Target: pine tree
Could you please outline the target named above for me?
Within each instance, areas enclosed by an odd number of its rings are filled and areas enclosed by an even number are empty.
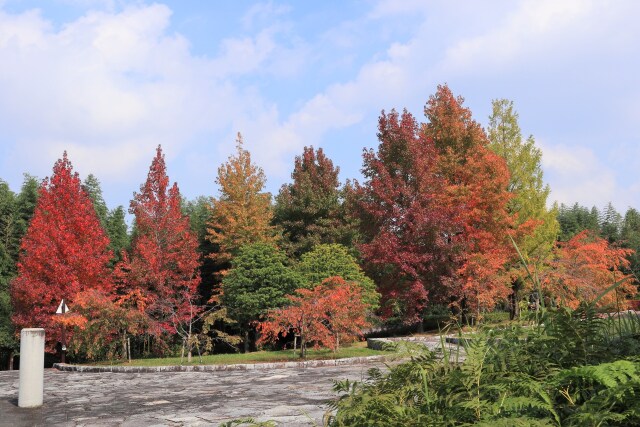
[[[227,264],[242,245],[258,242],[275,242],[275,229],[271,226],[272,212],[270,194],[263,192],[266,180],[263,170],[259,167],[252,163],[250,153],[243,148],[242,136],[238,132],[236,151],[235,156],[230,156],[226,163],[219,167],[216,182],[220,187],[220,197],[213,201],[212,211],[208,229],[208,238],[211,243],[218,246],[218,252],[212,255],[220,266]]]
[[[28,327],[45,327],[48,348],[52,348],[58,337],[57,324],[53,315],[61,299],[64,299],[71,308],[77,294],[87,289],[93,289],[109,292],[112,287],[111,277],[107,268],[111,254],[108,249],[109,241],[103,230],[89,197],[83,189],[77,173],[73,173],[71,164],[65,151],[63,158],[55,163],[52,176],[43,182],[32,219],[22,242],[18,265],[18,274],[11,287],[14,310],[13,321],[17,329]]]
[[[11,356],[16,347],[17,343],[15,339],[14,330],[11,320],[12,312],[9,289],[9,284],[16,273],[17,249],[19,245],[19,240],[17,236],[18,219],[16,203],[16,196],[9,188],[8,184],[0,179],[0,361],[3,367],[10,363],[12,358]]]
[[[92,174],[89,174],[85,180],[84,179],[83,188],[88,194],[92,201],[94,208],[102,226],[106,229],[107,225],[108,209],[103,197],[102,191],[99,180]]]
[[[110,241],[110,249],[112,250],[113,254],[112,264],[114,265],[121,261],[122,261],[122,251],[129,249],[130,242],[130,238],[128,234],[128,227],[125,220],[125,211],[123,206],[118,206],[118,207],[108,212],[106,219],[106,225],[105,229]]]
[[[616,242],[620,239],[620,235],[623,223],[622,217],[613,206],[611,202],[609,202],[601,214],[599,219],[600,235],[607,240],[611,244]]]
[[[177,323],[188,321],[199,312],[193,306],[197,297],[196,293],[200,280],[198,272],[199,260],[197,249],[197,239],[190,229],[189,218],[182,213],[180,193],[176,182],[170,187],[163,153],[159,145],[145,183],[141,185],[139,193],[135,193],[130,205],[130,213],[135,216],[136,232],[132,242],[130,259],[125,258],[118,268],[123,273],[124,279],[120,284],[120,293],[136,293],[142,297],[137,302],[139,308],[143,308],[150,321],[148,333],[156,338],[155,352],[163,352],[166,348],[168,335],[175,334]]]

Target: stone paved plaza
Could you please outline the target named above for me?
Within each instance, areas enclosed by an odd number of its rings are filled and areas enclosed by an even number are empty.
[[[327,409],[326,402],[336,395],[332,392],[333,379],[359,380],[365,377],[367,370],[382,363],[308,368],[288,368],[261,370],[202,372],[110,373],[63,372],[52,369],[45,370],[44,385],[44,405],[37,409],[25,409],[17,407],[19,373],[15,371],[0,371],[0,426],[129,426],[133,427],[156,426],[217,426],[222,422],[238,418],[251,416],[259,420],[274,420],[281,426],[322,425],[322,418]]]

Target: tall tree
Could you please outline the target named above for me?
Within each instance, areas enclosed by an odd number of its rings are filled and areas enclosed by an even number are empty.
[[[455,97],[447,85],[441,85],[429,99],[424,110],[427,121],[424,127],[425,134],[434,142],[438,157],[437,166],[438,174],[446,179],[444,191],[439,194],[439,204],[449,215],[450,225],[448,230],[444,230],[455,250],[453,273],[447,280],[449,292],[460,297],[460,304],[464,307],[469,304],[477,310],[481,307],[492,307],[497,301],[510,293],[510,288],[500,276],[506,263],[513,251],[508,236],[513,224],[513,219],[507,208],[511,196],[507,191],[509,180],[509,173],[505,160],[490,150],[488,138],[478,123],[472,118],[471,111],[463,105],[463,97]]]
[[[276,200],[273,222],[282,229],[285,248],[289,254],[298,257],[312,249],[315,245],[322,244],[338,243],[349,246],[353,238],[354,230],[346,220],[348,216],[344,212],[342,189],[338,178],[339,170],[320,148],[314,151],[313,147],[304,147],[302,155],[296,156],[294,169],[291,175],[293,182],[282,186]]]
[[[20,239],[25,235],[35,211],[35,209],[39,195],[40,182],[37,178],[28,174],[24,174],[24,179],[20,191],[17,196],[16,205],[18,213],[18,222]]]
[[[123,206],[118,206],[118,207],[109,211],[106,218],[106,232],[110,240],[110,248],[113,253],[113,257],[112,264],[116,264],[122,260],[122,251],[129,249],[130,239],[128,232],[128,227],[125,218],[125,210]]]
[[[571,207],[561,204],[558,210],[558,221],[560,225],[560,230],[559,241],[567,241],[577,234],[584,230],[590,230],[599,233],[599,212],[595,206],[590,209],[576,203]]]
[[[627,257],[630,263],[628,272],[633,273],[637,279],[640,275],[640,212],[633,208],[629,208],[625,214],[620,235],[620,242],[622,247],[635,251]]]
[[[11,322],[12,309],[9,290],[9,284],[16,273],[16,261],[19,244],[17,223],[18,219],[16,204],[16,196],[9,188],[8,184],[0,179],[0,361],[3,367],[11,363],[12,355],[16,345],[13,326]]]
[[[540,264],[549,256],[557,238],[559,227],[556,209],[547,209],[547,201],[550,190],[549,186],[544,184],[541,164],[542,152],[536,147],[534,137],[530,136],[524,141],[518,121],[519,117],[513,106],[513,102],[505,99],[492,101],[492,110],[487,131],[490,142],[489,148],[505,160],[510,173],[510,178],[507,189],[513,196],[507,204],[508,211],[514,218],[514,227],[523,231],[514,236],[517,246],[527,263]],[[517,317],[521,290],[526,282],[520,261],[514,257],[510,262],[512,293],[510,297],[512,317]]]
[[[45,327],[49,349],[57,341],[58,333],[53,315],[62,297],[71,308],[76,295],[83,290],[90,289],[109,291],[112,285],[107,265],[111,255],[108,249],[108,241],[87,193],[83,190],[77,173],[73,173],[72,166],[65,151],[63,158],[55,163],[52,177],[43,181],[34,214],[22,243],[18,266],[18,274],[11,287],[14,310],[13,320],[17,329],[28,327]]]
[[[414,117],[405,110],[401,115],[393,109],[389,114],[383,112],[379,118],[378,131],[379,146],[377,152],[370,150],[364,152],[363,174],[366,180],[362,186],[356,183],[355,190],[357,202],[354,211],[360,218],[360,225],[364,243],[359,246],[369,274],[375,281],[382,296],[382,313],[384,317],[401,319],[406,322],[418,321],[428,299],[444,298],[445,293],[441,292],[440,279],[447,272],[449,256],[448,243],[443,231],[447,229],[447,216],[438,203],[436,195],[444,190],[444,179],[436,173],[437,152],[432,140],[427,138]]]
[[[227,161],[219,167],[216,182],[220,187],[220,196],[217,200],[213,200],[212,212],[208,230],[208,240],[219,247],[219,251],[213,255],[218,264],[227,264],[237,252],[241,246],[256,242],[275,242],[275,232],[270,223],[272,218],[271,194],[263,192],[266,180],[263,170],[259,167],[252,163],[250,153],[243,148],[242,136],[238,132],[235,156],[230,156]]]
[[[186,201],[183,202],[183,210],[185,214],[189,216],[192,232],[197,236],[198,242],[198,250],[200,254],[201,260],[200,270],[201,280],[199,291],[203,301],[209,301],[211,297],[219,294],[219,282],[217,275],[220,269],[213,258],[213,254],[217,252],[218,247],[209,241],[207,229],[210,222],[212,212],[209,197],[200,196],[194,200]]]
[[[83,188],[88,194],[91,199],[101,224],[106,229],[107,227],[108,209],[102,193],[100,182],[93,174],[89,174],[85,179],[82,186]]]
[[[266,314],[268,310],[278,308],[286,305],[288,301],[286,296],[291,294],[295,290],[303,287],[301,277],[287,265],[288,261],[286,255],[271,244],[259,242],[241,247],[232,261],[232,267],[224,277],[222,284],[222,303],[228,310],[229,316],[238,322],[244,335],[244,346],[245,352],[249,350],[250,340],[249,334],[254,329],[253,324]]]
[[[197,239],[191,231],[188,217],[182,213],[180,193],[176,182],[170,187],[163,153],[160,146],[158,146],[145,183],[141,185],[139,193],[135,193],[130,206],[130,213],[135,215],[136,233],[132,242],[130,259],[125,259],[119,269],[126,273],[120,291],[126,293],[138,291],[143,297],[142,305],[151,322],[150,334],[156,338],[156,351],[163,351],[167,336],[175,333],[175,325],[191,318],[194,314],[192,310],[200,277],[198,273],[199,259],[197,249]]]
[[[620,238],[620,234],[622,230],[623,222],[622,216],[616,211],[611,202],[609,202],[602,212],[599,219],[600,235],[611,243],[617,242]]]

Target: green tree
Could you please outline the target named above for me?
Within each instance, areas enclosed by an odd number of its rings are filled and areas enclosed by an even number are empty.
[[[599,220],[599,212],[595,206],[590,209],[576,203],[571,207],[561,204],[558,210],[558,221],[560,225],[559,241],[567,241],[580,232],[584,230],[590,230],[600,233]]]
[[[11,320],[12,310],[9,289],[9,283],[16,274],[16,262],[19,245],[18,226],[18,218],[16,202],[16,196],[9,188],[7,183],[0,179],[0,362],[4,366],[12,363],[12,353],[16,348],[17,343],[15,339],[14,330]]]
[[[197,236],[198,242],[198,251],[201,255],[201,260],[200,271],[201,281],[199,293],[202,298],[203,302],[209,301],[211,297],[218,294],[220,282],[218,275],[220,268],[213,258],[215,253],[218,251],[218,246],[214,244],[207,238],[208,234],[207,228],[211,220],[212,213],[211,206],[211,198],[204,196],[200,196],[195,199],[188,201],[183,201],[182,211],[190,218],[191,231]]]
[[[295,290],[303,287],[303,282],[299,274],[287,265],[287,258],[285,254],[269,243],[258,242],[241,247],[231,263],[232,267],[224,277],[222,284],[222,303],[227,308],[229,316],[238,322],[244,336],[244,346],[245,352],[249,350],[249,334],[253,327],[253,323],[257,321],[271,309],[280,308],[288,303],[286,296],[292,294]]]
[[[18,234],[20,239],[25,235],[29,226],[31,220],[34,214],[35,209],[39,196],[40,183],[37,178],[28,174],[24,174],[24,180],[20,192],[17,196],[16,205],[18,216]]]
[[[628,258],[630,262],[630,270],[638,277],[640,274],[640,212],[633,208],[629,208],[625,214],[622,224],[620,235],[620,242],[623,247],[634,250],[634,252]]]
[[[125,220],[125,210],[123,206],[118,206],[118,207],[108,212],[106,219],[106,232],[110,241],[110,245],[109,247],[113,253],[112,265],[116,264],[122,260],[122,250],[128,250],[130,245],[130,237],[128,233],[128,227]]]
[[[109,211],[103,196],[99,180],[93,174],[89,174],[84,181],[82,187],[88,194],[92,202],[97,215],[103,228],[106,230]]]
[[[302,155],[296,157],[294,169],[291,175],[293,182],[282,186],[276,199],[273,223],[281,228],[284,239],[283,245],[289,254],[298,257],[304,253],[309,251],[317,244],[341,243],[350,247],[354,237],[355,229],[349,222],[344,207],[344,189],[342,189],[338,178],[339,170],[320,148],[314,151],[313,147],[304,147]]]
[[[338,244],[325,244],[316,246],[313,250],[302,255],[300,263],[297,266],[297,270],[305,281],[305,287],[310,289],[315,286],[321,283],[327,278],[338,276],[349,282],[355,282],[361,289],[364,302],[374,309],[378,307],[379,301],[379,295],[373,280],[367,277],[354,258],[345,246]]]
[[[620,238],[620,234],[622,230],[623,223],[623,219],[613,206],[611,202],[609,202],[602,212],[599,219],[600,235],[611,243],[617,242]]]
[[[514,238],[524,258],[530,263],[539,264],[550,255],[559,231],[556,209],[547,209],[547,201],[550,190],[549,186],[544,184],[541,164],[542,152],[536,147],[534,137],[530,136],[524,141],[518,121],[519,115],[514,109],[512,100],[499,99],[492,102],[492,110],[487,131],[490,142],[489,148],[505,159],[510,173],[510,178],[507,189],[513,195],[507,205],[508,212],[514,217],[514,227],[521,230]],[[518,315],[519,292],[524,288],[524,272],[520,274],[512,274],[512,293],[510,297],[512,317]],[[520,261],[515,258],[510,261],[512,271],[521,270]]]

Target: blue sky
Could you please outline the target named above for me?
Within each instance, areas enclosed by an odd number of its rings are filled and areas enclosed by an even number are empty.
[[[187,198],[219,195],[215,180],[218,166],[233,152],[236,131],[241,131],[255,162],[265,170],[272,194],[289,180],[294,158],[306,144],[323,148],[341,169],[341,178],[360,178],[362,148],[377,146],[376,123],[381,109],[406,108],[420,118],[426,101],[440,83],[447,83],[455,93],[464,97],[476,120],[486,126],[492,98],[513,99],[524,135],[532,134],[543,151],[543,167],[555,201],[601,207],[610,201],[622,212],[630,205],[640,209],[640,25],[640,3],[634,0],[602,1],[598,0],[412,1],[225,2],[70,0],[32,1],[0,0],[0,177],[18,191],[24,171],[44,179],[64,150],[83,178],[91,172],[99,178],[109,207],[127,204],[144,179],[158,143],[166,154],[169,175]]]

